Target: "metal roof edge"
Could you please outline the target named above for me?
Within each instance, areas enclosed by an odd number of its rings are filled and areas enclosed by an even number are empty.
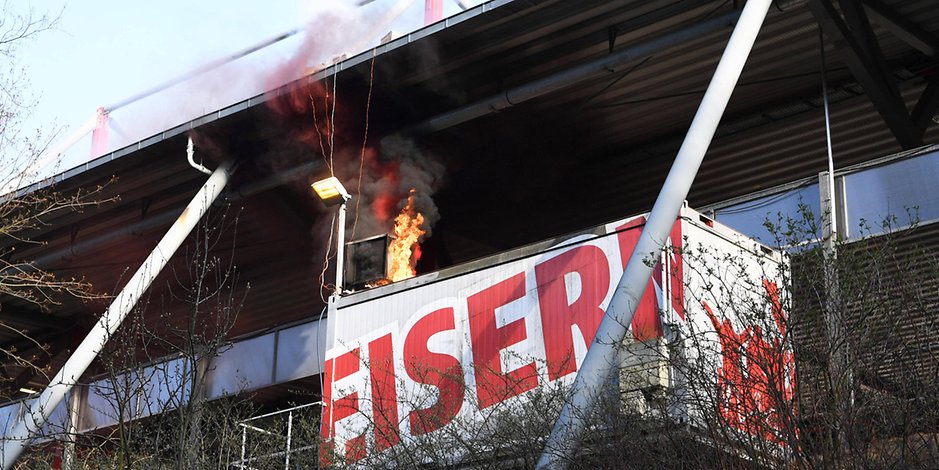
[[[254,107],[281,95],[289,90],[291,85],[314,83],[360,64],[372,58],[406,46],[475,17],[514,2],[516,0],[491,0],[414,31],[396,39],[369,49],[349,58],[345,59],[316,72],[273,89],[180,124],[132,144],[105,154],[69,169],[18,189],[11,196],[15,198],[57,184],[95,168],[187,131],[192,130],[202,125]]]

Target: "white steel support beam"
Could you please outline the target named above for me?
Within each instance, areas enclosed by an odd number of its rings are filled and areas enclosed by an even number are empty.
[[[231,161],[221,164],[211,175],[150,254],[111,303],[107,310],[37,399],[28,405],[28,410],[11,434],[3,439],[1,457],[3,470],[9,469],[41,428],[56,407],[73,387],[153,281],[212,205],[228,182],[232,171]]]
[[[640,299],[653,273],[653,264],[645,262],[648,257],[654,256],[662,250],[716,130],[771,4],[773,0],[751,0],[746,3],[672,166],[607,309],[573,385],[568,399],[550,436],[536,468],[543,469],[562,469],[567,467],[575,455],[586,420],[608,381],[611,371],[618,367],[617,357]]]

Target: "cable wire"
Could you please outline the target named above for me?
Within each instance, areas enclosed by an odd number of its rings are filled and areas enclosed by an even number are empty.
[[[320,130],[316,108],[316,99],[312,92],[309,96],[311,101],[313,122],[314,129],[316,133],[322,156],[325,164],[329,170],[331,175],[333,175],[333,170],[329,161],[323,140],[322,131]],[[324,105],[328,110],[328,91],[324,100]]]
[[[331,176],[335,176],[333,171],[334,165],[333,157],[334,155],[334,143],[336,131],[335,119],[335,115],[337,100],[337,92],[338,72],[333,75],[332,108],[329,119],[329,164]],[[327,104],[328,106],[328,99]]]
[[[361,148],[356,195],[355,211],[353,217],[353,221],[350,238],[355,239],[356,230],[361,200],[361,195],[362,181],[364,173],[364,168],[365,154],[367,146],[369,123],[370,105],[372,97],[374,77],[374,69],[376,53],[374,48],[370,67],[369,84],[365,113],[364,134]]]
[[[319,293],[321,299],[325,304],[327,301],[323,294],[323,289],[331,290],[327,285],[325,279],[326,272],[329,266],[330,255],[330,251],[332,247],[333,236],[336,231],[336,226],[337,218],[335,213],[333,213],[333,217],[330,225],[329,236],[326,245],[326,252],[324,256],[323,267],[318,279],[319,279],[320,290]]]

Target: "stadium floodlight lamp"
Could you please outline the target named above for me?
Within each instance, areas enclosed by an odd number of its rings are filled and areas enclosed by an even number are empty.
[[[333,176],[313,183],[311,186],[314,191],[327,207],[344,203],[352,197],[337,178]]]

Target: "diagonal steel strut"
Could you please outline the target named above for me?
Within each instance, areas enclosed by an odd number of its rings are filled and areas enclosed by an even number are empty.
[[[772,0],[751,0],[746,3],[672,166],[607,309],[573,385],[568,399],[553,429],[537,465],[541,469],[566,469],[578,448],[580,436],[586,425],[586,419],[602,391],[612,370],[617,366],[618,350],[624,339],[642,294],[652,275],[653,265],[645,263],[646,258],[661,251],[705,155],[770,6]]]
[[[0,454],[3,470],[11,468],[15,462],[58,405],[73,387],[153,281],[211,206],[226,185],[232,172],[232,162],[226,161],[214,171],[150,254],[114,299],[106,311],[38,398],[30,403],[25,414],[10,435],[3,436]]]

